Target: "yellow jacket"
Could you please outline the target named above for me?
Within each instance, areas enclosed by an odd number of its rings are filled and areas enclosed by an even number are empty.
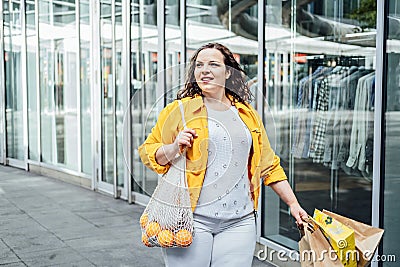
[[[268,185],[275,182],[287,179],[284,171],[280,164],[280,159],[271,148],[264,126],[260,117],[251,105],[237,102],[235,104],[241,118],[251,132],[252,140],[252,147],[250,151],[248,169],[250,184],[250,188],[255,210],[257,210],[258,203],[258,199],[260,192],[260,178],[264,177],[264,184]],[[188,185],[190,193],[192,210],[194,211],[200,194],[205,175],[208,156],[208,128],[207,111],[201,96],[181,98],[184,107],[184,111],[187,127],[195,130],[198,136],[194,140],[191,148],[187,148],[187,165],[186,172]],[[160,174],[166,173],[170,167],[170,164],[164,165],[158,164],[155,158],[156,152],[162,145],[173,143],[177,135],[183,128],[178,101],[175,101],[167,105],[160,113],[156,124],[145,141],[139,148],[139,153],[142,160],[145,165],[154,171]]]

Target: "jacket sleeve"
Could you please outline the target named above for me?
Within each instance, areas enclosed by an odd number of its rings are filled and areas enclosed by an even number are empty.
[[[259,115],[255,110],[254,112],[257,117],[261,130],[261,143],[262,147],[261,156],[261,160],[260,164],[262,167],[261,172],[261,176],[265,185],[269,185],[276,182],[288,179],[283,169],[280,164],[280,158],[275,153],[271,147],[265,128]]]
[[[267,171],[265,175],[262,175],[264,183],[267,186],[275,182],[286,180],[287,180],[287,177],[283,169],[280,164],[280,159],[276,154],[275,156],[274,154],[272,163],[270,167]]]
[[[158,164],[156,160],[156,153],[159,148],[165,144],[169,144],[173,142],[175,133],[167,126],[171,124],[172,117],[174,116],[173,107],[174,102],[165,107],[160,113],[156,125],[152,128],[151,132],[142,145],[138,147],[140,157],[144,165],[159,174],[163,174],[167,172],[170,168],[170,164],[162,165]]]

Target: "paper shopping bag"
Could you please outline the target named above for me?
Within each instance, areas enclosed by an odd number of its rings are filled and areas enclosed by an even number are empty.
[[[359,253],[359,260],[357,266],[362,267],[366,266],[372,258],[375,251],[383,235],[384,231],[383,229],[377,228],[345,217],[326,210],[324,208],[323,213],[324,213],[345,225],[353,229],[355,238],[356,247]]]
[[[343,267],[343,265],[340,261],[335,252],[330,245],[318,227],[313,232],[308,229],[305,229],[305,234],[299,242],[300,257],[301,267]]]
[[[309,237],[308,233],[304,232],[304,235],[299,242],[299,246],[300,256],[301,267],[313,267],[314,265],[314,261],[310,258],[306,257],[311,251],[311,249],[309,243]]]
[[[324,235],[328,240],[330,244],[336,252],[340,260],[345,267],[357,267],[357,258],[355,244],[354,230],[353,230],[330,216],[315,208],[313,217],[316,222],[322,231]]]

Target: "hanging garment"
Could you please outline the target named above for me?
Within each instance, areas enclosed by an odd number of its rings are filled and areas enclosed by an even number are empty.
[[[301,80],[299,89],[297,117],[295,119],[295,125],[294,138],[292,150],[293,156],[297,158],[302,158],[305,145],[306,134],[307,130],[307,125],[309,121],[309,116],[312,106],[311,100],[312,98],[312,93],[313,81],[319,77],[323,76],[330,72],[333,69],[326,67],[319,67],[312,75],[308,76],[305,80]]]
[[[324,78],[319,88],[317,97],[315,114],[314,117],[314,123],[312,126],[311,139],[310,143],[309,156],[313,158],[313,162],[317,163],[321,163],[323,158],[324,138],[325,140],[326,123],[325,112],[327,111],[328,105],[329,93],[328,78]]]
[[[370,121],[369,106],[369,97],[370,91],[368,85],[372,87],[372,82],[374,78],[374,72],[359,79],[356,92],[354,112],[353,116],[353,120],[350,143],[350,148],[349,157],[346,163],[347,166],[355,169],[356,168],[361,171],[365,171],[365,147],[367,140],[368,119]]]
[[[326,115],[327,119],[327,123],[325,137],[325,142],[323,161],[325,166],[328,166],[335,170],[339,168],[338,164],[337,159],[333,154],[337,155],[337,147],[333,144],[338,144],[340,124],[340,116],[339,111],[341,103],[341,99],[340,96],[342,88],[341,80],[358,70],[358,67],[353,66],[349,68],[346,67],[342,69],[340,74],[330,80],[329,86],[330,88],[328,110]]]
[[[351,134],[353,123],[353,118],[355,97],[357,89],[358,80],[362,77],[371,72],[370,70],[367,70],[363,67],[359,67],[357,71],[346,77],[341,80],[341,88],[339,104],[339,134],[338,143],[333,144],[336,149],[334,149],[333,159],[336,159],[337,163],[346,173],[350,175],[354,174],[354,170],[346,166],[346,164],[349,154]]]

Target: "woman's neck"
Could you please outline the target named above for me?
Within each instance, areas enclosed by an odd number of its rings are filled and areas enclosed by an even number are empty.
[[[203,100],[206,106],[214,110],[218,110],[220,111],[229,109],[231,106],[232,105],[230,100],[224,93],[223,95],[218,97],[212,96],[205,96],[204,95]]]

